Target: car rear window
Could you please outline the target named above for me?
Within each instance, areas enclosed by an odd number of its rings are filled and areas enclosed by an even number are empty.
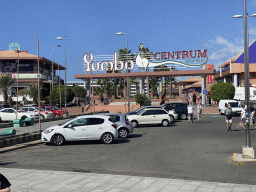
[[[113,121],[114,122],[119,122],[120,120],[120,116],[116,115],[110,115],[110,117]]]

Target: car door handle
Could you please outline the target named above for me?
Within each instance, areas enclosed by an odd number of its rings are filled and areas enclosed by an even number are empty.
[[[83,128],[82,127],[82,131],[85,131],[87,129]]]
[[[104,127],[99,127],[99,129],[102,129]]]
[[[155,117],[154,115],[153,117]]]

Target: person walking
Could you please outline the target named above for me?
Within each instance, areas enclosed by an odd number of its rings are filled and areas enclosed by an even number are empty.
[[[241,123],[243,126],[244,131],[245,130],[245,126],[246,116],[245,107],[244,109],[245,105],[243,104],[241,104],[242,109],[241,113],[241,117],[240,115],[241,119]]]
[[[10,188],[11,184],[10,183],[7,179],[6,177],[1,174],[0,175],[0,192],[10,192],[11,191]]]
[[[202,115],[202,110],[203,108],[200,102],[198,102],[197,109],[197,115],[198,123],[202,122],[201,121]]]
[[[231,129],[232,123],[232,110],[230,106],[230,104],[228,104],[226,110],[225,108],[226,120],[227,124],[228,132],[231,132],[233,130]]]
[[[194,109],[192,103],[189,103],[188,107],[187,105],[188,115],[189,123],[191,123],[192,122],[193,124],[193,111]]]
[[[196,104],[196,100],[197,98],[194,92],[193,99],[193,104]]]

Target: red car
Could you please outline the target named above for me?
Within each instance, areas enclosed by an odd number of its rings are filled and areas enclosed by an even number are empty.
[[[53,106],[41,106],[41,108],[45,109],[47,111],[52,111],[55,117],[60,117],[64,115],[65,113],[65,111],[58,108],[59,107]],[[68,116],[68,111],[67,114],[66,116]]]

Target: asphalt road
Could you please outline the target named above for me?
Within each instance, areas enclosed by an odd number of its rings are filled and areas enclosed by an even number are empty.
[[[0,159],[0,167],[52,170],[102,173],[151,176],[159,177],[184,179],[232,183],[255,184],[255,178],[256,164],[235,165],[231,163],[231,158],[233,153],[241,153],[242,148],[245,144],[245,133],[242,128],[238,126],[239,120],[239,116],[233,119],[234,124],[232,132],[227,132],[225,117],[217,115],[204,115],[202,123],[190,123],[186,120],[172,123],[169,127],[155,126],[143,126],[136,128],[133,134],[127,139],[119,139],[113,144],[105,145],[98,141],[69,142],[62,146],[57,146],[41,144],[1,154]],[[252,146],[255,146],[256,141],[256,129],[252,129],[251,134]]]

